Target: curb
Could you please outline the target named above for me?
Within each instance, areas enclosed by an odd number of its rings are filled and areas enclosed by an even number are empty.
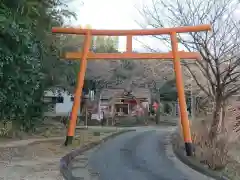
[[[120,130],[119,132],[113,133],[113,134],[102,139],[102,140],[90,143],[65,155],[65,156],[60,159],[60,172],[64,178],[64,179],[69,180],[73,180],[78,179],[72,175],[72,172],[70,168],[69,167],[70,162],[77,156],[88,150],[89,150],[100,144],[105,142],[110,139],[115,137],[121,134],[132,131],[136,131],[132,129],[129,130]]]
[[[191,168],[198,172],[216,180],[231,180],[226,177],[205,167],[200,163],[196,161],[192,158],[185,155],[184,147],[176,147],[178,146],[174,144],[175,137],[174,139],[175,134],[176,136],[176,131],[175,133],[172,133],[171,138],[171,142],[173,151],[176,157],[182,162]]]
[[[165,126],[176,126],[179,124],[177,122],[165,121],[160,121],[158,125]]]
[[[54,141],[55,140],[64,140],[64,137],[50,137],[48,138],[39,138],[31,139],[19,140],[15,140],[11,142],[3,143],[5,142],[1,143],[0,144],[0,148],[4,148],[19,147],[24,146],[38,142]]]

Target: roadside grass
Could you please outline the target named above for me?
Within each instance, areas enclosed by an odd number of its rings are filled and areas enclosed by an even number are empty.
[[[209,173],[211,170],[213,174],[218,174],[221,176],[225,176],[232,180],[240,180],[240,144],[237,142],[240,140],[230,141],[229,140],[230,135],[226,134],[221,135],[217,141],[211,142],[208,136],[209,132],[209,120],[206,118],[199,118],[199,119],[191,121],[191,125],[192,137],[194,148],[194,152],[193,161],[197,162],[199,166],[209,169]],[[184,153],[183,148],[183,139],[181,134],[181,128],[178,128],[177,139],[174,140],[174,146]]]

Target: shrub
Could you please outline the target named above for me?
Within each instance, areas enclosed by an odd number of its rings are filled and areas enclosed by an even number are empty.
[[[237,141],[240,135],[240,132],[236,129],[236,125],[240,114],[239,108],[238,110],[237,105],[231,102],[231,105],[226,106],[223,113],[224,117],[225,117],[223,121],[219,123],[218,132],[219,132],[217,136],[214,140],[209,140],[209,133],[211,124],[212,116],[208,116],[203,120],[197,121],[193,121],[191,127],[192,125],[192,139],[195,146],[195,151],[194,155],[200,162],[206,164],[210,168],[214,170],[220,170],[224,168],[228,163],[228,156],[231,145]]]
[[[200,120],[202,121],[197,121],[192,123],[192,138],[194,146],[195,146],[194,155],[201,163],[205,164],[211,169],[216,170],[220,170],[224,169],[228,162],[227,163],[228,157],[228,144],[227,139],[224,135],[214,140],[210,140],[208,134],[209,136],[210,123],[207,123],[210,121],[204,120]]]
[[[240,120],[239,122],[240,114],[239,103],[233,102],[232,101],[231,105],[228,105],[226,109],[225,115],[225,119],[223,125],[222,132],[223,130],[222,134],[226,134],[224,135],[227,136],[230,143],[235,143],[233,142],[237,141],[240,136]]]

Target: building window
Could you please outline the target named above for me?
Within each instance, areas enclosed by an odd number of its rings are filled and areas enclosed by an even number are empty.
[[[52,102],[55,103],[63,103],[64,102],[64,98],[61,96],[57,96],[59,97],[52,97]]]
[[[53,103],[54,104],[59,103],[63,103],[64,101],[64,97],[60,96],[54,97],[56,96],[46,96],[44,97],[43,98],[43,102],[46,103]]]
[[[46,103],[51,103],[52,101],[52,97],[43,97],[43,102]]]

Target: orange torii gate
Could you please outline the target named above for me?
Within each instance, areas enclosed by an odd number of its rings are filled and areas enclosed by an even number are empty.
[[[68,129],[65,145],[71,144],[75,131],[77,116],[80,105],[84,80],[87,64],[87,59],[91,60],[96,59],[110,59],[108,60],[117,59],[173,59],[178,95],[180,111],[180,116],[185,145],[186,153],[188,156],[192,156],[192,144],[191,133],[189,125],[188,115],[186,105],[184,87],[181,68],[180,59],[196,59],[200,57],[199,53],[178,51],[178,42],[176,34],[181,33],[207,31],[211,29],[210,25],[201,25],[197,26],[190,26],[171,28],[152,29],[132,30],[100,30],[92,29],[70,28],[60,28],[56,27],[52,28],[52,33],[74,34],[85,35],[85,39],[83,48],[83,52],[76,52],[66,53],[66,59],[81,59],[81,63],[80,70],[78,74],[78,79],[76,88],[74,101],[72,109],[72,113]],[[132,52],[132,40],[133,36],[156,35],[160,35],[162,34],[166,34],[170,35],[171,39],[172,51],[168,53],[136,53]],[[126,52],[122,53],[97,53],[89,52],[92,36],[127,36],[127,47]]]

